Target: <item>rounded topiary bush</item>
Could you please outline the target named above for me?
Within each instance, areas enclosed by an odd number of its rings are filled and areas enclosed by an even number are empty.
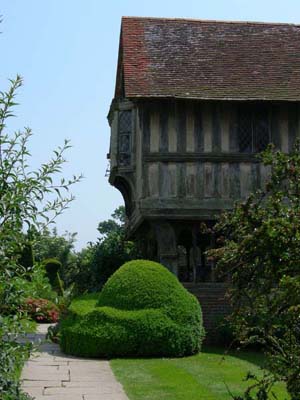
[[[55,258],[50,258],[43,261],[43,264],[46,271],[47,278],[48,278],[51,285],[54,290],[59,291],[60,287],[59,289],[58,275],[62,268],[62,265],[60,261]]]
[[[75,355],[94,357],[129,356],[181,356],[193,354],[199,352],[204,334],[201,310],[198,300],[181,285],[176,277],[160,264],[144,260],[135,260],[125,264],[111,276],[98,296],[86,296],[73,302],[70,308],[70,316],[62,322],[61,333],[61,346],[63,351]]]

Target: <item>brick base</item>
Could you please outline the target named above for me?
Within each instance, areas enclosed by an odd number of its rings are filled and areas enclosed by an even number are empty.
[[[183,283],[183,286],[190,292],[196,296],[199,301],[201,305],[203,316],[203,321],[206,332],[206,336],[205,343],[216,344],[217,340],[217,336],[216,332],[218,325],[223,318],[230,313],[230,307],[229,302],[225,295],[228,288],[228,284],[222,283]]]

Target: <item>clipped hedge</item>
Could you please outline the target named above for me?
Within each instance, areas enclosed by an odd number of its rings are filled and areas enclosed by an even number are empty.
[[[59,288],[58,275],[62,269],[62,265],[60,261],[55,258],[48,258],[50,259],[46,259],[42,262],[46,271],[47,276],[51,285],[54,290],[58,292],[61,289]]]
[[[87,295],[76,300],[71,304],[69,317],[61,323],[61,343],[62,350],[69,354],[92,357],[135,356],[182,356],[189,355],[199,352],[204,334],[201,309],[197,299],[187,291],[179,282],[176,277],[160,264],[144,260],[134,260],[123,265],[119,270],[115,272],[98,295]]]

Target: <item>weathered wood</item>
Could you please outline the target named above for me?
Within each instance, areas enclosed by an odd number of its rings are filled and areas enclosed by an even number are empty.
[[[241,163],[240,166],[240,181],[241,197],[244,198],[248,197],[248,196],[251,192],[252,188],[251,171],[251,164],[249,163]]]
[[[165,198],[176,197],[177,193],[177,185],[176,164],[160,163],[159,164],[159,193],[161,198]]]
[[[279,123],[280,117],[280,107],[277,105],[272,105],[271,110],[271,125],[270,123],[271,131],[271,142],[274,144],[277,149],[281,149],[281,140]]]
[[[185,152],[186,150],[186,106],[185,102],[181,101],[182,102],[179,102],[176,109],[177,129],[177,151],[180,152]]]
[[[237,200],[238,199],[241,197],[240,178],[240,165],[237,163],[231,163],[229,168],[230,182],[230,197]]]
[[[176,123],[175,106],[175,102],[171,102],[169,109],[168,124],[168,151],[170,152],[174,152],[174,154],[177,150],[177,132]]]
[[[210,220],[223,210],[232,208],[234,201],[247,197],[249,193],[262,186],[267,178],[267,170],[262,167],[255,153],[243,153],[239,151],[237,111],[240,104],[232,102],[194,101],[170,100],[164,99],[147,101],[144,99],[125,106],[138,109],[138,114],[133,110],[134,123],[131,165],[126,167],[118,165],[118,154],[114,146],[118,138],[117,118],[111,114],[112,133],[111,144],[111,167],[110,181],[113,185],[117,176],[132,184],[134,215],[130,216],[131,232],[144,220],[157,218],[169,220],[177,218],[186,222],[192,220]],[[286,152],[290,151],[296,137],[300,135],[300,104],[273,103],[266,106],[269,110],[269,124],[272,143]],[[251,110],[255,109],[251,102]],[[114,133],[117,137],[114,143]],[[119,114],[116,108],[115,115]]]
[[[142,198],[146,198],[150,196],[150,185],[149,181],[150,171],[150,164],[144,164],[142,167],[142,172],[143,170],[142,177]]]
[[[281,108],[280,106],[279,119],[279,125],[280,135],[281,149],[283,152],[288,153],[289,149],[289,145],[288,128],[288,110],[286,106],[282,106]]]
[[[209,103],[204,103],[203,106],[202,119],[204,138],[204,152],[211,152],[212,150],[212,123],[211,108],[211,104]]]
[[[136,161],[137,142],[139,140],[137,137],[136,127],[137,121],[137,111],[135,108],[131,113],[131,124],[132,128],[131,139],[131,166],[135,167]]]
[[[221,177],[221,197],[226,199],[229,198],[230,193],[229,188],[229,164],[227,163],[222,163],[221,166],[221,173],[220,171]]]
[[[212,108],[212,151],[215,152],[220,152],[221,150],[221,130],[220,111],[220,107],[218,104],[214,104]]]
[[[196,197],[199,198],[203,198],[204,196],[204,163],[200,162],[199,161],[196,165]]]
[[[168,150],[168,124],[169,106],[166,106],[161,108],[160,112],[159,127],[159,151],[162,152],[167,152]]]
[[[293,149],[298,131],[299,127],[299,125],[298,104],[293,104],[289,106],[288,113],[288,150],[291,151]]]
[[[204,168],[204,197],[213,197],[214,188],[213,175],[213,164],[211,163],[205,163]]]
[[[179,198],[184,198],[186,194],[186,187],[185,183],[186,171],[186,164],[184,163],[178,163],[176,164],[177,172],[177,185],[178,189],[177,193]]]
[[[196,197],[196,183],[197,165],[194,163],[187,163],[186,166],[186,183],[185,181],[186,189],[186,197]]]
[[[220,134],[221,138],[221,151],[224,152],[229,152],[229,146],[230,128],[229,123],[230,125],[230,115],[232,107],[231,105],[223,104],[222,103],[220,119],[221,118],[220,126],[221,132]]]
[[[213,193],[215,198],[219,198],[222,197],[221,190],[221,164],[219,163],[215,163],[213,166]]]
[[[233,106],[230,110],[229,115],[229,148],[230,152],[239,152],[238,142],[237,131],[237,106]]]
[[[148,170],[148,175],[149,189],[148,189],[150,198],[151,197],[158,197],[160,193],[159,192],[159,164],[156,163],[150,164]]]
[[[194,138],[195,146],[195,152],[204,152],[204,135],[203,131],[202,114],[202,108],[200,103],[196,103],[194,107],[194,134],[195,140]]]
[[[253,192],[258,188],[260,188],[261,183],[260,166],[259,164],[253,164],[252,162],[251,167],[251,191]]]
[[[136,178],[136,194],[137,198],[139,198],[143,197],[144,189],[144,179],[145,175],[143,166],[142,159],[142,134],[140,120],[140,116],[137,110],[135,110],[134,128],[135,144],[136,144],[135,148]]]
[[[187,106],[186,113],[186,151],[189,152],[194,152],[195,150],[195,145],[194,126],[194,106],[195,105],[191,104]]]
[[[145,104],[142,109],[141,107],[142,116],[141,118],[143,122],[142,126],[143,126],[142,136],[143,138],[142,143],[143,141],[143,151],[146,153],[148,153],[150,149],[150,109]]]
[[[159,124],[160,120],[160,115],[158,110],[157,109],[153,109],[151,113],[150,120],[150,152],[158,152],[159,150],[159,145],[160,137],[159,139],[160,133],[160,128]]]
[[[146,154],[144,157],[144,161],[147,162],[161,161],[166,162],[195,162],[195,161],[220,163],[225,162],[247,162],[258,163],[259,161],[255,154],[243,153],[188,153],[187,152],[179,153],[156,153]]]

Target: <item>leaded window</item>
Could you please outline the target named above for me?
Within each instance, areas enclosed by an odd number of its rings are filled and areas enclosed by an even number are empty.
[[[269,111],[267,107],[263,106],[252,106],[244,106],[239,108],[238,113],[238,120],[237,131],[239,151],[243,153],[258,153],[264,150],[271,140],[270,132],[269,115]]]
[[[126,166],[130,165],[131,159],[131,148],[132,126],[132,111],[130,110],[119,111],[119,124],[118,128],[119,134],[119,164],[122,166]]]

